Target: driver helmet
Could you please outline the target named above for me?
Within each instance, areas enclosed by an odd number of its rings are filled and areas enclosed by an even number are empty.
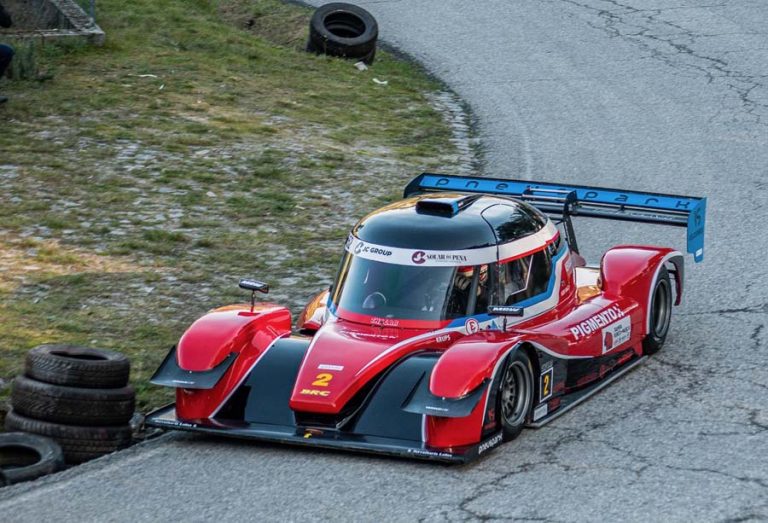
[[[460,266],[457,270],[454,283],[455,287],[461,290],[466,290],[471,284],[475,268],[474,266]],[[488,277],[488,265],[486,264],[480,266],[479,282],[481,285],[485,283]]]

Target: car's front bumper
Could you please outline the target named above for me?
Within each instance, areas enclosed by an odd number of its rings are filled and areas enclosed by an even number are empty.
[[[173,403],[150,413],[146,418],[146,425],[164,429],[192,431],[231,437],[259,440],[269,442],[347,450],[357,452],[372,453],[450,463],[466,463],[501,443],[501,434],[497,433],[477,444],[448,449],[431,449],[422,442],[363,435],[319,427],[303,427],[241,422],[215,419],[181,420],[177,417]]]

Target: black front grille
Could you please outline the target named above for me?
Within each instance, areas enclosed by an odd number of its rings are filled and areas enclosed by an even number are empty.
[[[341,423],[345,420],[346,416],[342,414],[323,414],[307,412],[294,412],[297,426],[314,427],[320,427],[337,429]]]

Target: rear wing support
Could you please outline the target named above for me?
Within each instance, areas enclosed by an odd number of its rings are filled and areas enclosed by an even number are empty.
[[[405,197],[432,192],[480,193],[510,196],[527,202],[546,214],[560,216],[567,242],[572,251],[579,253],[571,220],[571,216],[596,218],[667,225],[687,228],[687,251],[693,255],[696,262],[702,261],[704,256],[704,237],[706,210],[706,198],[656,193],[650,193],[590,186],[492,178],[471,177],[423,173],[409,183],[404,192]]]

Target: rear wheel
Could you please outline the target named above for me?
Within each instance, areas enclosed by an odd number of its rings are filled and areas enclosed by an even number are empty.
[[[643,353],[647,355],[653,354],[659,351],[663,346],[667,336],[671,322],[672,298],[671,284],[669,274],[666,268],[662,267],[658,275],[657,280],[651,292],[650,298],[649,319],[649,331],[643,342]]]
[[[498,410],[500,414],[504,440],[509,441],[517,437],[523,429],[532,406],[533,400],[533,370],[530,360],[524,352],[517,350],[510,356],[501,379],[499,391],[499,406]]]

